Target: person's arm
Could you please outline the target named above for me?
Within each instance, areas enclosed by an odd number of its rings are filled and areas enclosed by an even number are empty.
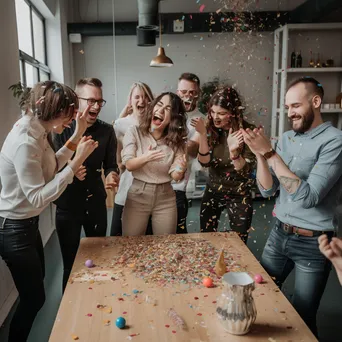
[[[280,184],[278,179],[272,171],[269,166],[267,162],[263,156],[259,154],[256,155],[257,163],[257,174],[256,172],[257,183],[259,190],[262,196],[266,198],[273,196],[278,189]]]
[[[170,168],[169,173],[172,179],[177,182],[181,181],[184,177],[187,167],[187,163],[186,156],[183,150],[182,149],[178,149],[175,155],[174,160]]]
[[[122,139],[123,141],[124,134],[122,134],[121,126],[120,122],[122,121],[120,119],[115,121],[113,127],[114,125],[115,134],[117,139],[117,143],[116,158],[118,166],[121,175],[125,171],[125,167],[122,162],[122,160],[121,153],[123,148],[123,144]]]
[[[207,135],[205,134],[201,134],[198,132],[196,132],[193,137],[192,140],[193,144],[195,144],[198,146],[197,153],[197,158],[202,167],[209,167],[211,163],[211,155],[210,150],[207,139]]]
[[[131,172],[141,168],[146,164],[151,161],[156,161],[164,158],[164,153],[159,150],[153,150],[151,149],[145,153],[138,157],[137,156],[137,137],[136,132],[137,128],[133,127],[126,132],[123,141],[123,148],[121,154],[123,163],[127,169],[127,170]]]
[[[116,161],[117,141],[114,129],[112,128],[111,128],[109,133],[109,137],[108,142],[106,147],[106,151],[103,163],[104,174],[106,178],[110,172],[112,172],[119,173],[118,166]]]
[[[315,165],[311,171],[307,180],[301,179],[292,172],[289,169],[278,154],[273,155],[268,161],[269,166],[271,166],[280,183],[289,194],[291,194],[291,199],[295,202],[300,201],[302,207],[308,209],[316,206],[320,203],[342,175],[342,138],[337,138],[326,144],[319,154],[319,157]]]
[[[43,151],[36,144],[28,142],[20,145],[15,153],[13,162],[18,178],[19,184],[27,199],[35,208],[42,208],[59,197],[66,188],[68,184],[72,183],[74,175],[73,169],[68,165],[52,179],[49,183],[45,183],[41,164]]]

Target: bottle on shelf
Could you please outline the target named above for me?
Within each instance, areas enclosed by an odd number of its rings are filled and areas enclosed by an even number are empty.
[[[291,68],[295,68],[296,66],[296,55],[295,50],[294,50],[291,55]]]
[[[310,65],[308,66],[313,68],[315,65],[312,53],[312,50],[310,53],[311,56],[309,64]]]
[[[302,60],[301,51],[300,51],[297,56],[296,61],[296,66],[297,68],[301,68],[302,66]]]
[[[317,68],[321,68],[320,56],[319,52],[318,55],[316,65]]]

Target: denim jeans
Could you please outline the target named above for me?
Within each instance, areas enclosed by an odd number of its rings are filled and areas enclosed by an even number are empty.
[[[319,250],[318,236],[312,237],[299,236],[299,235],[286,233],[281,227],[281,222],[277,219],[275,226],[272,230],[266,243],[261,259],[261,263],[269,275],[275,278],[276,285],[281,286],[294,267],[295,269],[295,283],[292,304],[302,318],[314,334],[317,336],[316,317],[320,302],[322,296],[326,285],[331,268],[331,264]],[[334,235],[332,231],[327,234],[330,238]]]
[[[41,237],[38,228],[38,217],[22,220],[11,220],[0,217],[0,255],[6,263],[10,271],[19,294],[19,303],[10,325],[9,338],[8,342],[25,342],[27,339],[36,316],[45,301],[44,279],[45,271],[45,266],[43,248]]]

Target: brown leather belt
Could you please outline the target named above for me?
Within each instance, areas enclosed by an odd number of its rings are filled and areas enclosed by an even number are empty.
[[[281,226],[284,231],[289,234],[294,234],[302,236],[311,237],[315,236],[319,236],[323,234],[329,233],[333,233],[333,231],[315,231],[298,227],[291,225],[283,223],[281,223]]]

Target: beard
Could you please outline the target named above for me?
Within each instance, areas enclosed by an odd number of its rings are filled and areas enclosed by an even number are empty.
[[[301,121],[302,119],[300,126],[295,127],[295,123],[292,118],[289,119],[292,130],[293,130],[297,133],[304,133],[310,129],[313,123],[314,119],[314,112],[312,106],[311,106],[309,110],[303,115],[296,115],[295,118],[301,117]]]

